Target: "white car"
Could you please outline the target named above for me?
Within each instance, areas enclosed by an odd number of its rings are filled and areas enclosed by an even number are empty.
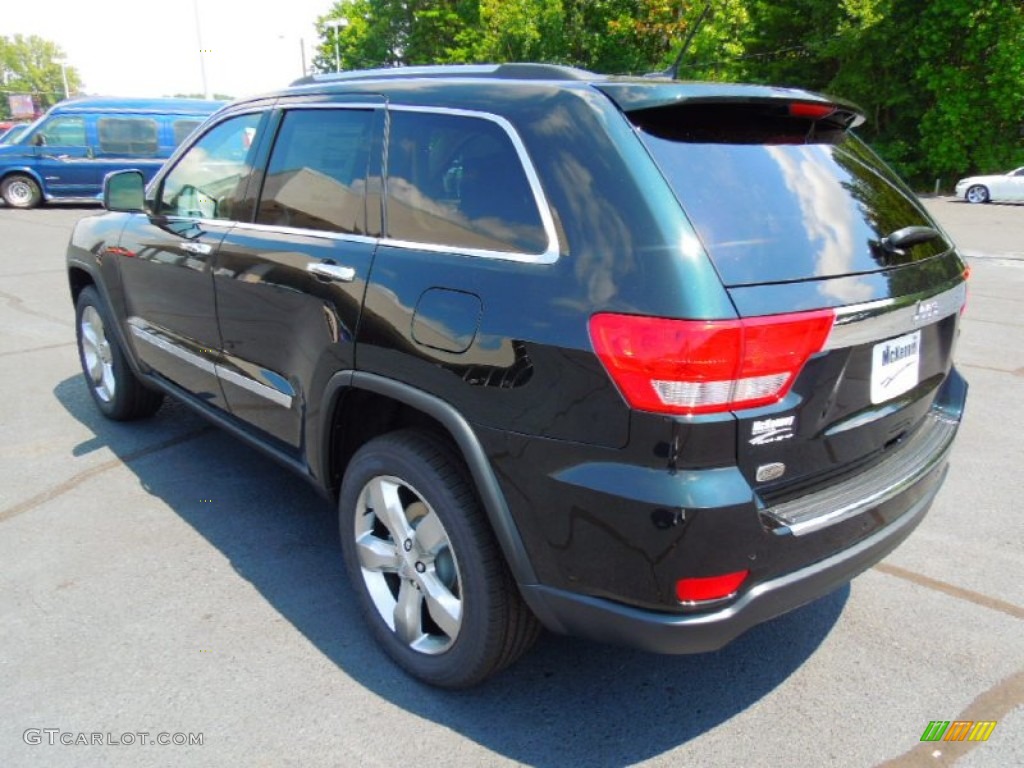
[[[959,181],[955,189],[955,196],[965,200],[970,203],[1005,202],[1024,202],[1024,166],[1002,175],[989,175],[968,177]]]

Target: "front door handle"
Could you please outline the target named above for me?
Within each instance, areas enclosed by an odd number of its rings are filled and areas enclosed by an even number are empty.
[[[319,278],[332,281],[343,282],[353,282],[356,276],[356,271],[354,268],[335,264],[320,262],[308,264],[306,268],[307,272]]]
[[[212,248],[208,243],[186,242],[181,245],[182,250],[186,251],[186,252],[198,255],[208,255],[212,252]]]

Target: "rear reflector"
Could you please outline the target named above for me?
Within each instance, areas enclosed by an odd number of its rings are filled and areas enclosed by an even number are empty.
[[[770,404],[782,400],[810,356],[822,350],[836,317],[832,309],[808,312],[728,320],[678,320],[606,313],[592,316],[589,329],[595,352],[631,407],[652,412],[674,414],[715,413]]]
[[[676,596],[679,601],[689,603],[720,599],[735,593],[749,574],[749,569],[716,576],[707,577],[679,579],[676,583]]]

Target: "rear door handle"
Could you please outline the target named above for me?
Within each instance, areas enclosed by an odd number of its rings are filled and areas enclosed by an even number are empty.
[[[306,268],[307,272],[319,278],[332,281],[343,282],[353,282],[356,276],[356,272],[355,268],[322,262],[308,264]]]
[[[212,252],[212,248],[209,244],[192,242],[186,242],[181,245],[182,250],[197,255],[208,255]]]

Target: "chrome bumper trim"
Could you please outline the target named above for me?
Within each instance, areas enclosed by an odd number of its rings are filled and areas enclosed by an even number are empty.
[[[762,519],[779,534],[803,535],[840,522],[882,504],[908,489],[942,464],[947,457],[959,423],[934,410],[920,427],[896,453],[875,466],[843,482],[819,492],[813,493],[773,506],[761,512]]]

